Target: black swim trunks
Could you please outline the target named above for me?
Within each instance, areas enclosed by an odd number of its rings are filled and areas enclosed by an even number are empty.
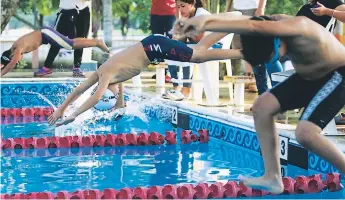
[[[165,59],[184,62],[188,62],[191,60],[193,53],[193,49],[189,47],[185,44],[182,42],[170,39],[162,35],[156,34],[149,36],[142,40],[141,42],[143,46],[147,56],[151,62],[156,62],[160,60]]]
[[[50,27],[44,27],[41,29],[42,37],[42,44],[51,44],[52,46],[56,46],[60,48],[63,48],[68,50],[72,50],[73,48],[73,40],[66,37],[61,34],[54,29]]]
[[[343,107],[345,104],[345,66],[344,66],[320,79],[311,81],[303,79],[300,75],[296,73],[290,76],[288,79],[271,89],[270,92],[276,97],[280,104],[281,112],[301,108],[305,108],[299,120],[304,120],[312,122],[317,125],[322,129],[326,127],[328,123],[332,120]]]

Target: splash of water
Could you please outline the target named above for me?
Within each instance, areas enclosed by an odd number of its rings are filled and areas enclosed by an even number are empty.
[[[127,106],[124,108],[120,108],[115,110],[107,111],[100,111],[93,109],[91,109],[78,116],[75,121],[70,124],[66,126],[55,127],[55,134],[60,136],[71,135],[82,135],[90,129],[86,126],[98,123],[102,123],[102,121],[109,121],[115,118],[119,115],[126,115],[126,122],[130,123],[132,121],[138,118],[144,122],[148,123],[149,121],[148,117],[145,113],[145,109],[148,107],[157,106],[164,106],[160,102],[158,97],[143,99],[140,95],[132,94],[128,94]],[[72,104],[66,110],[64,114],[65,116],[69,116],[72,113],[86,101],[90,97],[92,92],[96,86],[96,84],[91,87],[85,92]],[[58,108],[46,97],[38,92],[24,91],[24,93],[32,94],[36,95],[47,103],[54,108],[55,111]]]

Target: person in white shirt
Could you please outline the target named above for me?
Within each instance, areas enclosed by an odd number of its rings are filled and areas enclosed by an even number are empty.
[[[78,37],[82,38],[86,38],[88,34],[90,25],[90,10],[88,5],[90,2],[90,0],[60,0],[59,9],[60,7],[59,13],[58,11],[54,29],[63,35],[71,39]],[[34,76],[41,77],[53,73],[51,68],[55,59],[59,52],[60,48],[55,46],[51,46],[46,59],[43,67],[40,67],[38,71],[34,72]],[[73,77],[85,77],[80,69],[81,61],[82,59],[83,49],[79,49],[74,51],[74,56]]]
[[[190,18],[203,15],[211,15],[211,13],[204,8],[204,4],[202,0],[177,0],[177,7],[179,11],[182,18]],[[163,98],[170,98],[168,99],[179,101],[189,97],[191,92],[191,88],[192,84],[190,83],[183,83],[183,86],[180,93],[179,88],[179,84],[177,83],[173,83],[174,89],[172,90],[168,90],[166,94],[163,94]],[[200,34],[199,36],[195,37],[180,39],[179,40],[190,44],[190,43],[194,44],[199,42],[203,37],[206,34]],[[188,66],[189,67],[183,67],[183,80],[187,80],[191,79],[192,75],[192,68]],[[172,78],[178,79],[177,74],[179,67],[174,65],[169,65],[169,71],[171,75],[171,79]]]

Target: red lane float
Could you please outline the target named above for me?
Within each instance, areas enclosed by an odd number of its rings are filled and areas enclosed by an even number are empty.
[[[206,199],[210,198],[215,199],[225,198],[256,197],[265,196],[269,194],[267,191],[249,188],[242,183],[238,183],[234,181],[230,181],[225,184],[218,182],[210,185],[206,183],[200,183],[194,186],[190,184],[180,185],[153,186],[149,188],[142,187],[130,188],[123,188],[118,191],[114,189],[108,188],[102,191],[98,190],[78,190],[71,193],[67,191],[61,191],[56,194],[49,192],[34,192],[26,194],[20,193],[16,193],[11,195],[7,194],[1,194],[1,199]],[[283,177],[284,189],[283,194],[310,193],[320,192],[324,189],[331,193],[342,189],[340,182],[340,173],[331,173],[326,175],[326,180],[321,181],[322,176],[320,174],[311,176],[310,177],[300,176],[296,177],[296,181],[290,177]],[[323,181],[322,189],[316,184],[321,184]],[[295,188],[294,191],[290,189]]]
[[[1,111],[1,117],[4,118],[9,118],[26,117],[47,117],[54,112],[54,109],[51,107],[36,107],[34,108],[2,108]]]
[[[114,135],[116,134],[99,135],[77,136],[69,136],[59,137],[60,136],[36,138],[34,137],[26,138],[14,138],[2,139],[1,148],[4,149],[33,149],[56,148],[71,148],[94,147],[119,146],[151,145],[162,145],[166,142],[168,145],[177,143],[176,138],[176,134],[172,131],[167,132],[165,137],[157,132],[153,132],[149,134],[145,133],[140,133],[139,135],[131,133],[129,134],[122,134]],[[200,136],[194,135],[191,130],[186,130],[181,132],[181,139],[183,144],[200,141],[200,143],[204,143],[209,141],[209,136],[207,130],[202,130],[198,131]]]
[[[181,142],[184,144],[190,144],[188,143],[199,141],[201,143],[207,143],[209,140],[209,134],[208,130],[203,129],[198,131],[199,136],[198,137],[195,133],[194,135],[191,130],[183,130],[181,133]]]
[[[176,148],[171,148],[170,149],[168,145],[160,149],[135,148],[120,148],[116,146],[113,146],[109,148],[98,148],[88,147],[76,149],[77,148],[57,148],[37,149],[23,150],[19,149],[7,151],[2,151],[2,156],[7,157],[47,157],[52,156],[56,157],[67,156],[75,156],[96,155],[94,154],[101,155],[144,155],[155,154],[163,151],[169,153],[167,154],[172,154],[176,152]]]

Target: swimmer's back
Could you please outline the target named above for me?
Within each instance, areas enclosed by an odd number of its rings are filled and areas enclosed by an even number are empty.
[[[24,35],[25,36],[20,37],[17,41],[15,41],[11,48],[12,52],[16,49],[18,48],[23,49],[23,53],[28,53],[38,48],[41,44],[42,39],[41,32],[37,30]]]

